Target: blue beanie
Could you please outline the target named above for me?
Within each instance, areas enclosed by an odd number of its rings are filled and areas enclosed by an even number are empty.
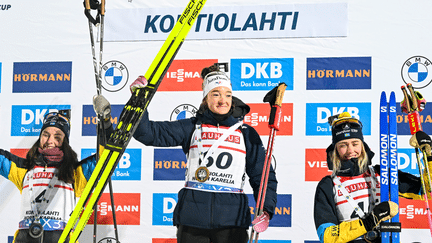
[[[41,133],[48,127],[55,127],[60,129],[65,135],[66,139],[70,138],[69,137],[70,129],[70,118],[69,120],[70,114],[70,110],[60,110],[57,112],[52,112],[45,115],[44,121],[41,129]]]

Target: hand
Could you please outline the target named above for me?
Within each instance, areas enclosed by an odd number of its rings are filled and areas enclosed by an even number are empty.
[[[411,146],[421,149],[423,151],[425,151],[428,157],[432,155],[431,153],[431,149],[432,143],[431,137],[424,132],[422,131],[418,131],[411,137],[409,142]]]
[[[395,203],[391,201],[387,201],[381,203],[374,207],[374,208],[371,213],[368,214],[363,218],[361,220],[363,223],[365,228],[368,232],[371,231],[378,225],[382,222],[390,219],[395,216],[398,212],[398,205]]]
[[[252,221],[253,227],[254,230],[259,233],[263,232],[268,228],[269,224],[270,217],[268,213],[264,211],[264,212],[255,219]]]
[[[93,107],[97,115],[102,117],[104,119],[102,120],[107,120],[111,118],[111,106],[107,99],[102,95],[95,95],[93,98]]]
[[[134,93],[136,89],[141,88],[143,88],[147,86],[148,82],[144,76],[140,76],[130,85],[130,89],[131,93]]]

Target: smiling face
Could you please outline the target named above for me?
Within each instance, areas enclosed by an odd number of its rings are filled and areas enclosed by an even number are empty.
[[[51,149],[57,147],[61,147],[63,143],[65,136],[65,135],[59,128],[55,127],[46,127],[42,132],[40,136],[40,142],[39,147],[44,150],[47,149]]]
[[[362,149],[363,144],[361,140],[357,138],[353,138],[349,139],[346,139],[338,142],[336,145],[337,152],[341,160],[348,160],[352,158],[357,158],[361,155]]]
[[[226,114],[230,111],[232,103],[232,93],[230,89],[226,87],[222,86],[220,86],[213,89],[207,94],[206,99],[207,105],[210,110],[211,111],[216,114],[222,115]]]

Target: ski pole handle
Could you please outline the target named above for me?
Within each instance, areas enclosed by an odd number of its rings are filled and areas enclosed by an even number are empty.
[[[409,113],[408,116],[408,121],[410,128],[410,132],[412,135],[419,131],[422,131],[422,127],[420,115],[419,115],[418,111],[414,111],[416,112]]]
[[[411,104],[411,100],[405,88],[405,86],[401,86],[401,89],[403,93],[404,97],[404,101],[401,102],[401,104],[405,101],[406,105],[405,103],[406,106],[402,107],[402,104],[401,107],[406,109],[406,111],[408,114],[411,113],[412,109]]]
[[[88,20],[89,21],[94,25],[96,26],[97,25],[100,23],[100,14],[104,15],[105,9],[105,0],[102,0],[102,4],[98,4],[98,2],[93,0],[85,0],[84,3],[85,9],[84,13]],[[91,9],[98,10],[98,12],[95,19],[90,13]],[[90,4],[90,1],[94,1],[92,2]]]
[[[420,116],[418,111],[419,111],[418,103],[416,94],[415,93],[413,87],[411,83],[409,83],[408,82],[407,87],[411,95],[412,107],[412,109],[415,111],[408,115],[408,116],[410,127],[411,134],[413,134],[417,132],[422,130],[422,126]]]
[[[412,107],[412,108],[414,111],[418,111],[418,106],[417,97],[415,93],[411,83],[409,83],[408,82],[407,87],[411,95]]]
[[[105,0],[101,0],[101,15],[104,16],[105,12]]]
[[[401,89],[403,93],[405,102],[406,102],[406,110],[408,114],[408,121],[410,129],[410,134],[414,134],[417,132],[422,130],[422,128],[420,116],[418,110],[417,102],[415,94],[413,88],[411,84],[408,84],[407,87],[411,94],[411,98],[408,94],[405,88],[405,86],[401,86]]]
[[[269,123],[269,128],[273,128],[278,131],[279,131],[280,122],[281,120],[281,116],[282,110],[281,110],[284,93],[287,86],[285,83],[280,83],[277,89],[276,96],[275,104],[273,105],[272,105],[270,114]]]

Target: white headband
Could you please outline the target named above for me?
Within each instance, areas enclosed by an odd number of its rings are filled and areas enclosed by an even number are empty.
[[[221,86],[229,88],[230,91],[232,91],[231,83],[230,80],[227,75],[223,72],[217,71],[213,71],[215,72],[211,72],[205,76],[204,80],[203,93],[203,97],[204,97],[213,89],[217,87],[221,87]]]

